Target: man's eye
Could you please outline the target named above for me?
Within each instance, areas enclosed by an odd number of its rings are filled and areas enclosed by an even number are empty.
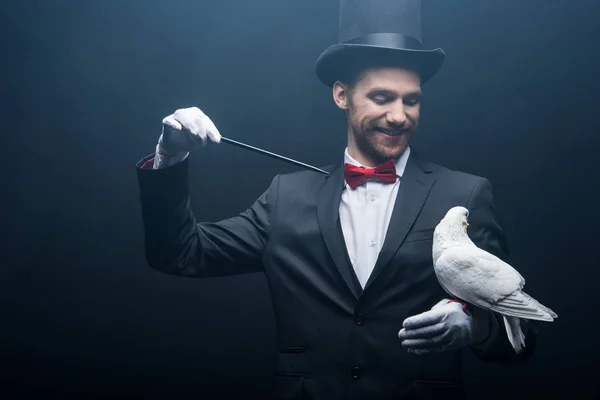
[[[418,104],[419,103],[419,99],[409,99],[405,101],[406,104],[410,106],[413,106]]]
[[[384,104],[387,100],[388,99],[384,96],[376,96],[372,99],[378,104]]]

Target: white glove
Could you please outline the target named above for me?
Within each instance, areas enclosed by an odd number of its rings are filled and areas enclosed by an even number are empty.
[[[162,122],[162,132],[157,145],[157,155],[155,165],[156,169],[161,162],[165,162],[170,165],[175,161],[180,161],[186,158],[189,152],[198,147],[202,147],[206,145],[208,141],[216,143],[220,143],[221,139],[220,133],[215,125],[205,113],[196,107],[178,109],[172,114],[164,118]]]
[[[434,305],[431,310],[406,319],[403,323],[403,328],[399,331],[398,336],[402,341],[402,345],[410,352],[417,354],[421,354],[435,352],[456,350],[471,344],[473,337],[472,338],[473,317],[463,311],[462,305],[457,302],[451,302],[447,298]]]

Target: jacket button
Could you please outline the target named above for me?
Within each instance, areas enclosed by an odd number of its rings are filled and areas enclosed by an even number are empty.
[[[360,378],[361,376],[361,368],[356,366],[352,368],[352,370],[351,374],[352,378],[356,380]]]
[[[359,313],[354,315],[354,320],[357,325],[363,325],[363,315]]]

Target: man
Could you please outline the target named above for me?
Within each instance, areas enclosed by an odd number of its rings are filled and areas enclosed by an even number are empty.
[[[339,163],[325,168],[330,175],[307,171],[276,175],[268,189],[245,211],[229,219],[211,223],[195,221],[188,196],[188,154],[196,148],[220,141],[220,133],[209,117],[196,107],[178,110],[165,118],[156,152],[143,158],[138,165],[148,265],[170,274],[194,277],[211,277],[259,271],[266,273],[273,301],[277,330],[276,397],[284,399],[393,398],[462,398],[461,373],[461,350],[468,349],[484,361],[518,361],[530,356],[534,345],[532,331],[527,335],[526,354],[518,356],[511,349],[499,315],[450,299],[437,282],[432,264],[432,237],[434,228],[451,206],[462,205],[470,209],[469,234],[477,245],[506,260],[506,241],[494,205],[491,185],[487,179],[451,170],[422,159],[409,144],[419,125],[421,86],[437,71],[443,59],[443,51],[413,51],[421,42],[400,33],[365,34],[348,46],[334,46],[323,53],[316,67],[320,79],[331,86],[335,104],[348,115],[348,144]]]

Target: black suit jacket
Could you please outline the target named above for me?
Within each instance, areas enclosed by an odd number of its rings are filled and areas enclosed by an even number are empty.
[[[468,234],[477,245],[503,259],[507,259],[507,245],[494,204],[491,186],[487,179],[455,171],[421,160],[413,149],[407,163],[384,244],[364,291],[360,288],[345,248],[338,210],[344,183],[342,163],[324,168],[331,172],[329,176],[310,171],[277,175],[266,190],[251,207],[234,217],[217,222],[197,222],[191,210],[188,192],[188,161],[160,170],[142,169],[142,164],[153,156],[147,156],[137,164],[144,224],[147,261],[151,267],[169,274],[194,277],[212,277],[262,271],[266,274],[273,302],[277,331],[276,397],[284,399],[342,399],[461,398],[463,394],[461,382],[461,351],[427,355],[410,355],[403,349],[397,335],[405,318],[428,310],[441,299],[448,297],[437,282],[432,263],[432,240],[434,228],[450,207],[461,205],[470,210]],[[500,316],[490,312],[488,340],[470,348],[481,360],[507,362],[528,358],[533,349],[533,331],[528,332],[526,347],[528,354],[517,357],[510,346]]]

